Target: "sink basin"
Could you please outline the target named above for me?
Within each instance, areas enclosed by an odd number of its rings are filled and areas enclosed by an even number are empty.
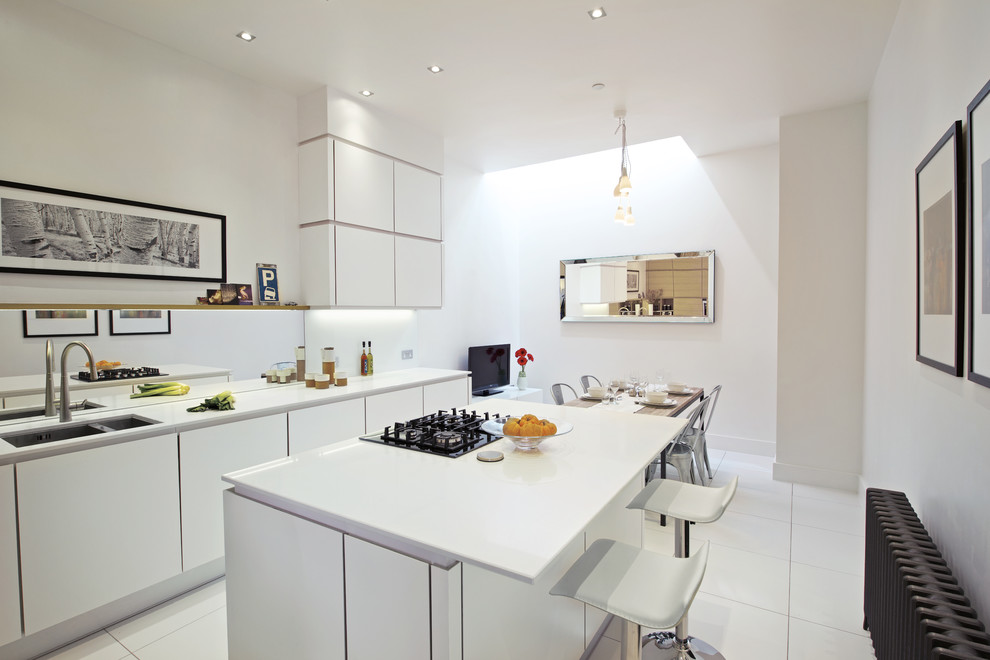
[[[13,446],[20,448],[78,438],[105,433],[141,427],[159,423],[159,421],[133,415],[61,425],[2,435],[2,439]]]
[[[27,419],[44,416],[44,407],[33,407],[31,408],[19,408],[10,410],[0,411],[0,422],[21,419]],[[70,404],[70,410],[74,411],[101,408],[105,405],[84,400],[82,402]],[[58,405],[55,409],[58,410]]]

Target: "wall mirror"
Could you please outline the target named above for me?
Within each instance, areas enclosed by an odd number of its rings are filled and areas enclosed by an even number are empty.
[[[715,250],[697,251],[564,260],[560,264],[560,316],[564,322],[714,323],[714,278]]]

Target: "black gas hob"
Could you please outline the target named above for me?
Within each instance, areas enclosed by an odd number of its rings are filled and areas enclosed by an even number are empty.
[[[459,410],[454,408],[449,411],[442,410],[407,422],[397,422],[392,426],[386,427],[382,433],[364,436],[360,436],[363,440],[450,457],[458,457],[498,440],[501,436],[481,430],[481,425],[490,418],[499,416],[486,413],[482,416],[473,411]]]
[[[88,370],[78,372],[77,376],[72,374],[71,378],[78,380],[90,382],[98,382],[139,378],[167,376],[168,374],[162,374],[158,368],[148,367],[122,367],[124,368],[104,369],[97,370],[97,378],[94,380]]]

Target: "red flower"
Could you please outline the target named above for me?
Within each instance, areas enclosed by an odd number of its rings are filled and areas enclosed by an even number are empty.
[[[526,355],[527,352],[525,348],[519,348],[514,354],[516,358]]]
[[[525,367],[526,364],[531,361],[536,361],[533,355],[527,352],[526,348],[520,348],[514,354],[517,358],[517,363],[522,366]]]

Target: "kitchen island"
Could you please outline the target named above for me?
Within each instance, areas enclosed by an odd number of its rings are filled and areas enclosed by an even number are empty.
[[[642,486],[644,468],[673,438],[685,420],[508,401],[492,401],[470,406],[480,412],[520,415],[528,412],[574,424],[570,433],[546,439],[536,452],[519,451],[505,438],[483,448],[503,452],[506,459],[495,463],[478,462],[475,452],[453,459],[355,439],[225,475],[224,479],[234,487],[224,493],[229,653],[236,658],[347,658],[353,660],[389,657],[462,660],[518,658],[576,659],[595,635],[605,615],[575,601],[548,596],[548,589],[593,540],[604,536],[641,544],[642,512],[625,510],[625,505]]]

